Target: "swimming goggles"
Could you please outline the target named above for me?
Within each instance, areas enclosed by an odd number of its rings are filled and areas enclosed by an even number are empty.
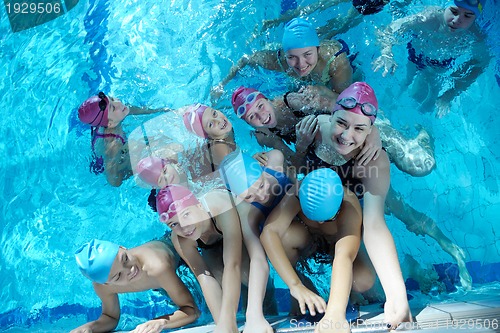
[[[352,109],[359,105],[363,114],[368,117],[377,115],[377,108],[372,104],[368,102],[362,103],[358,103],[358,101],[353,97],[345,97],[347,98],[343,98],[335,103],[347,109]]]
[[[99,101],[98,105],[101,111],[105,111],[107,106],[107,98],[105,94],[101,91],[102,92],[99,92],[98,96],[101,100]]]
[[[164,213],[167,213],[169,217],[170,218],[176,215],[178,211],[179,211],[184,208],[183,205],[185,201],[191,200],[191,198],[195,195],[192,193],[190,193],[183,198],[173,201],[168,207],[167,211]]]
[[[254,91],[256,92],[253,92],[248,95],[247,96],[244,103],[237,108],[236,114],[238,118],[242,118],[246,113],[247,111],[246,107],[248,106],[246,105],[252,104],[256,99],[256,97],[261,93],[258,91]]]

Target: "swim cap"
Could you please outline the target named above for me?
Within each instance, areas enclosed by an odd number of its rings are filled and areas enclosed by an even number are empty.
[[[282,47],[285,52],[291,49],[295,49],[316,46],[320,45],[319,39],[315,30],[311,24],[305,20],[301,18],[294,18],[285,25],[283,37],[282,42]]]
[[[162,222],[166,222],[175,216],[177,213],[190,206],[199,204],[200,203],[191,191],[187,188],[181,185],[175,184],[171,184],[160,190],[158,194],[156,199],[157,211],[159,215]]]
[[[246,88],[241,86],[233,92],[231,101],[234,110],[238,118],[241,118],[245,119],[246,112],[250,109],[257,100],[261,98],[266,98],[263,94],[256,90],[252,88]]]
[[[302,210],[306,217],[314,221],[327,221],[333,219],[339,210],[343,199],[344,191],[341,180],[336,172],[328,168],[321,168],[310,172],[303,180],[299,189],[299,199]]]
[[[193,104],[189,106],[183,115],[183,119],[185,127],[189,132],[193,133],[202,138],[207,138],[207,134],[203,127],[202,123],[202,119],[204,111],[209,107],[205,105],[199,104]]]
[[[364,103],[368,103],[374,106],[378,111],[378,102],[374,92],[373,88],[365,82],[355,82],[343,91],[338,97],[335,105],[333,111],[343,110],[366,116],[369,118],[372,124],[376,121],[376,110],[374,115],[367,115],[362,109]],[[352,98],[356,101],[356,105],[352,108],[345,107],[340,104],[343,99],[352,99]]]
[[[368,15],[377,13],[383,10],[384,6],[390,1],[386,0],[353,0],[352,4],[360,14],[364,15]]]
[[[158,187],[158,179],[162,174],[166,161],[160,158],[152,156],[148,156],[148,157],[141,159],[138,163],[136,167],[136,171],[139,178],[146,183],[154,187]]]
[[[483,9],[483,6],[480,0],[454,0],[454,4],[458,7],[464,8],[472,11],[477,16],[479,16]]]
[[[78,116],[81,121],[92,126],[108,127],[108,119],[109,99],[104,93],[100,92],[97,96],[93,96],[89,98],[81,104],[78,110]]]
[[[219,167],[219,171],[223,179],[228,190],[237,195],[240,195],[253,185],[259,178],[264,171],[258,161],[248,155],[238,150],[226,155]]]
[[[107,282],[110,271],[119,249],[119,245],[106,241],[94,239],[85,244],[75,252],[75,258],[78,266],[84,276],[95,282],[102,284]]]

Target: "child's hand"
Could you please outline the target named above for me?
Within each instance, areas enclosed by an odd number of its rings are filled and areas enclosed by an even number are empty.
[[[254,154],[252,157],[258,161],[263,167],[267,166],[268,158],[266,154],[266,152],[261,152]]]
[[[319,126],[317,118],[313,115],[309,115],[304,118],[295,126],[296,130],[296,135],[297,139],[296,144],[296,151],[304,152],[314,140],[316,135],[319,130]]]
[[[402,299],[398,302],[395,300],[388,299],[384,305],[384,322],[388,323],[388,328],[392,329],[396,329],[401,323],[406,322],[411,322],[413,321],[412,317],[407,300],[406,299]]]
[[[386,54],[383,54],[373,61],[372,66],[373,71],[376,72],[381,68],[383,67],[384,71],[381,76],[385,77],[388,73],[394,74],[395,71],[398,66],[396,62],[394,61],[393,57]]]
[[[303,285],[297,285],[290,288],[290,292],[293,297],[298,301],[301,313],[306,314],[307,309],[313,317],[317,314],[316,309],[320,313],[324,313],[326,308],[326,304],[325,300],[308,289]]]

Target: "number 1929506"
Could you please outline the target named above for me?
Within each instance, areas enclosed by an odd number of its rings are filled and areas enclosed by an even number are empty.
[[[62,11],[61,4],[57,2],[53,3],[47,3],[25,2],[18,2],[13,1],[5,3],[7,14],[49,14],[53,13],[57,14]]]

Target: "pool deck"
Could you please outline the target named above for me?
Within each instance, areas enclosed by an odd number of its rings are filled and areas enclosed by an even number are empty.
[[[482,295],[478,300],[477,295],[472,297],[462,296],[460,300],[450,300],[440,303],[430,303],[426,305],[410,304],[415,322],[400,326],[396,331],[436,333],[438,332],[457,333],[471,332],[475,333],[486,332],[500,332],[500,295],[493,294],[488,296]],[[360,311],[360,318],[352,326],[352,333],[365,333],[388,332],[383,323],[383,309],[380,303],[367,306],[361,306]],[[274,317],[269,320],[277,333],[295,332],[314,333],[314,328],[310,326],[290,328],[276,328],[291,320],[288,316]],[[211,333],[216,326],[212,325],[182,329],[174,332],[191,333]],[[244,326],[242,325],[239,330],[242,331]]]

